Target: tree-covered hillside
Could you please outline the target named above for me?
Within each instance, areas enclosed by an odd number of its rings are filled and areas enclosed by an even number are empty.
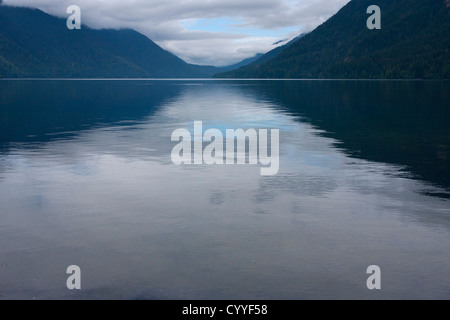
[[[145,36],[133,30],[94,30],[84,26],[79,30],[68,30],[66,26],[66,20],[51,16],[39,10],[16,7],[11,7],[0,4],[0,75],[4,77],[62,77],[66,78],[83,77],[103,78],[114,77],[122,78],[129,77],[160,77],[164,78],[173,77],[209,77],[223,69],[211,67],[205,67],[188,64],[171,53],[164,50]]]
[[[352,0],[335,15],[316,29],[286,49],[276,57],[266,62],[253,64],[227,73],[219,74],[215,77],[236,78],[331,78],[350,79],[355,78],[384,79],[450,79],[450,13],[449,2],[445,0]],[[369,16],[366,11],[370,5],[378,5],[381,9],[381,30],[369,30],[365,24]]]

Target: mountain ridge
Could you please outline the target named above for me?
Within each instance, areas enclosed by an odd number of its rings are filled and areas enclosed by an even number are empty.
[[[11,78],[162,78],[208,78],[217,73],[233,69],[229,66],[225,67],[203,66],[189,64],[170,52],[163,49],[146,36],[132,29],[108,29],[96,30],[83,25],[81,30],[67,30],[65,19],[52,16],[38,9],[7,6],[0,2],[0,76]]]
[[[252,64],[234,71],[214,75],[219,78],[285,78],[346,79],[450,79],[450,20],[448,0],[352,0],[337,13],[313,31],[297,41],[273,59],[259,64]],[[382,30],[368,30],[366,23],[369,16],[366,12],[367,7],[374,4],[381,7]]]
[[[240,64],[233,65],[233,66],[232,70],[227,70],[224,72],[219,73],[214,75],[213,77],[216,78],[220,78],[221,75],[231,71],[238,70],[242,68],[244,68],[248,66],[255,66],[260,65],[265,62],[269,61],[277,56],[286,49],[288,48],[298,40],[305,36],[305,34],[300,34],[300,35],[294,38],[283,45],[277,47],[264,54],[259,54],[251,60],[246,61],[247,63],[239,65]],[[275,44],[279,43],[281,41],[277,41]]]

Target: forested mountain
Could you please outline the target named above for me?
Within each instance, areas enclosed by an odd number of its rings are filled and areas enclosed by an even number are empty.
[[[354,78],[421,79],[450,79],[450,0],[352,0],[330,19],[310,33],[297,41],[274,58],[260,63],[255,63],[231,72],[219,74],[215,77],[236,78],[331,78],[350,79]],[[368,30],[366,23],[369,16],[366,11],[370,5],[378,5],[381,10],[381,29]]]
[[[263,63],[272,59],[279,55],[282,52],[288,48],[298,40],[305,36],[303,35],[305,34],[301,34],[285,44],[275,48],[258,58],[256,61],[255,61],[251,63],[259,64]]]
[[[242,61],[232,65],[228,66],[222,67],[224,70],[222,71],[227,71],[234,70],[239,68],[250,64],[253,63],[261,58],[264,54],[260,53],[259,53],[254,56],[243,60]]]
[[[0,76],[18,78],[54,77],[73,78],[81,77],[104,78],[168,78],[209,77],[216,73],[233,69],[193,65],[185,62],[169,52],[164,50],[145,36],[133,30],[94,30],[84,26],[79,30],[68,30],[66,26],[66,20],[51,16],[39,10],[16,7],[11,7],[0,4]]]

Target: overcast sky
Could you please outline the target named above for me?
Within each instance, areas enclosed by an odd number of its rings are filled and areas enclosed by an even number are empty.
[[[322,23],[351,0],[4,0],[4,4],[38,8],[48,13],[62,17],[68,17],[66,10],[69,5],[79,5],[82,13],[82,23],[92,28],[132,28],[146,35],[162,47],[190,63],[221,66],[234,63],[260,52],[264,53],[274,48],[274,43],[280,40],[290,39],[304,32],[310,31]]]

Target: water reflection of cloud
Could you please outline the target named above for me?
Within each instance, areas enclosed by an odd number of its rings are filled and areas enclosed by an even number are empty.
[[[261,179],[260,185],[255,195],[255,199],[257,202],[261,202],[273,200],[278,195],[284,195],[289,193],[295,196],[302,197],[308,196],[315,197],[319,197],[331,192],[337,188],[338,184],[333,177],[327,176],[323,176],[303,175],[299,174],[295,175],[285,175],[281,174],[274,177],[266,178]]]
[[[43,142],[29,147],[17,145],[0,158],[4,177],[1,181],[0,259],[6,259],[15,266],[25,262],[35,270],[45,270],[44,276],[50,279],[64,261],[80,261],[94,273],[91,288],[86,288],[86,298],[106,294],[112,297],[157,297],[204,296],[218,288],[235,297],[248,295],[271,287],[270,297],[302,296],[297,283],[310,285],[309,293],[325,294],[312,288],[318,285],[325,291],[331,283],[339,295],[346,281],[336,283],[334,277],[350,277],[372,259],[393,265],[400,283],[407,279],[403,271],[419,253],[424,260],[414,267],[435,271],[442,267],[432,259],[448,262],[448,202],[421,195],[418,191],[425,187],[422,181],[405,178],[400,167],[350,157],[334,146],[334,140],[320,135],[314,127],[280,111],[275,105],[263,101],[259,109],[257,96],[240,92],[236,85],[232,89],[206,86],[190,87],[180,95],[165,102],[159,110],[135,123],[122,126],[106,126],[80,131],[69,138]],[[258,166],[174,166],[170,159],[172,130],[192,124],[203,109],[211,125],[238,127],[250,124],[267,124],[266,119],[276,113],[272,125],[282,126],[280,172],[276,177],[261,177]],[[422,285],[445,287],[436,271]],[[220,103],[200,106],[198,102],[212,98],[212,91]],[[234,104],[230,105],[222,96],[233,96]],[[188,289],[193,282],[197,285],[195,292]],[[46,297],[47,292],[35,292],[41,297]],[[31,273],[25,270],[21,275],[28,277]],[[215,108],[221,116],[214,119]],[[11,268],[6,275],[17,274]]]

